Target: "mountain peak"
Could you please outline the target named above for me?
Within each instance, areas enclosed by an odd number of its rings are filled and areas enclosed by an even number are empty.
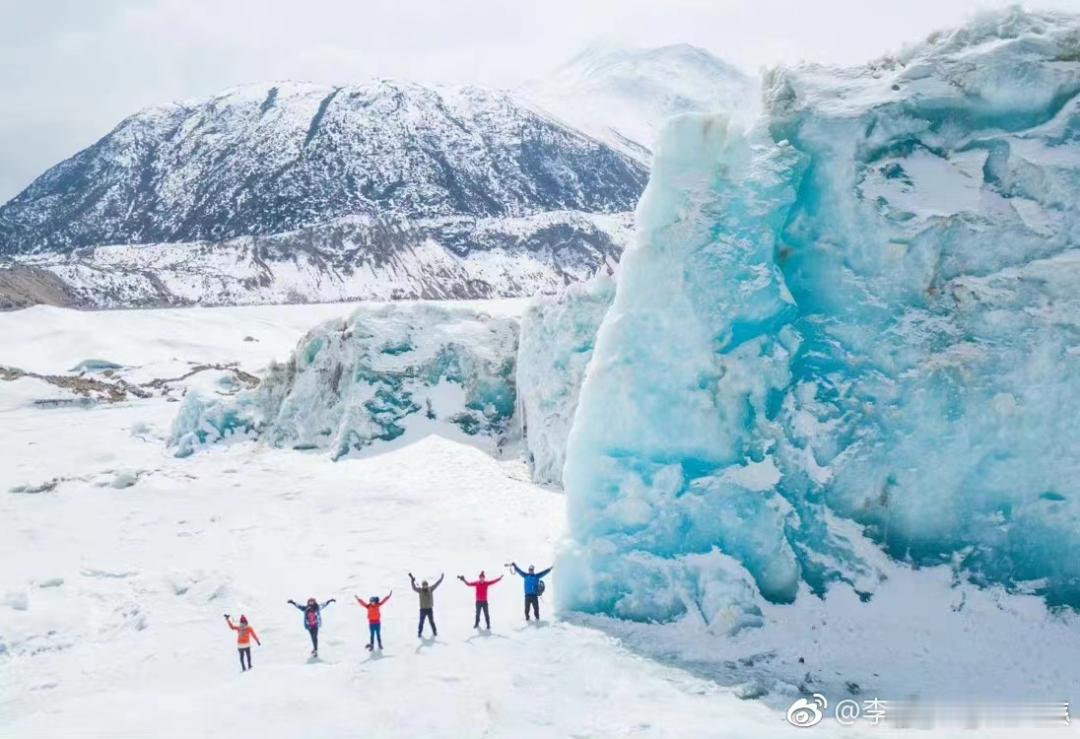
[[[475,87],[429,86],[381,78],[350,85],[323,85],[300,82],[268,82],[238,86],[207,97],[152,107],[128,118],[102,140],[45,173],[0,210],[0,254],[65,250],[83,246],[222,240],[243,236],[279,233],[353,216],[385,218],[525,216],[555,210],[609,213],[632,211],[647,175],[643,167],[578,132],[561,126],[521,106],[506,92]]]
[[[743,111],[757,108],[757,83],[742,71],[705,50],[689,44],[676,44],[652,48],[630,48],[602,41],[592,44],[543,79],[529,82],[519,90],[520,96],[535,106],[644,162],[649,160],[653,140],[661,125],[670,117],[687,112]]]
[[[747,75],[736,67],[700,47],[685,43],[679,43],[656,47],[634,47],[599,40],[588,46],[554,71],[553,76],[564,74],[577,74],[585,76],[608,74],[618,70],[636,69],[642,71],[675,63],[688,64],[689,68],[710,69],[746,79]]]

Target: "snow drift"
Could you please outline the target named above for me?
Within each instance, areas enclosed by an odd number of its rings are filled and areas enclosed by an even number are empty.
[[[1044,595],[1049,602],[1080,605],[1080,457],[1073,441],[1080,436],[1080,213],[1080,18],[1013,9],[933,37],[898,56],[853,69],[806,66],[772,72],[764,82],[764,117],[745,131],[718,117],[695,115],[675,119],[661,138],[650,183],[639,207],[637,240],[624,256],[614,305],[602,323],[571,436],[565,469],[570,540],[559,567],[561,604],[572,609],[644,621],[676,619],[688,611],[735,628],[757,622],[756,593],[776,603],[791,602],[804,586],[820,593],[839,580],[871,599],[877,580],[839,519],[852,518],[893,557],[917,564],[949,563],[966,578]]]
[[[512,423],[516,400],[514,378],[517,323],[509,318],[496,318],[470,309],[414,304],[362,307],[348,319],[325,322],[304,336],[287,363],[271,365],[260,387],[224,401],[190,393],[173,425],[169,441],[179,457],[189,455],[200,445],[235,436],[258,437],[275,446],[302,449],[328,449],[336,459],[379,442],[405,443],[432,432],[477,445],[494,454],[516,434]]]

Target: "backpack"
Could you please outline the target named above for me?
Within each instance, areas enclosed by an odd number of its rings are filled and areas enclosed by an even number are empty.
[[[545,592],[546,588],[545,582],[543,580],[539,580],[537,584],[537,596],[543,596]]]
[[[306,625],[309,630],[317,628],[319,625],[319,614],[317,610],[307,610],[305,613],[305,617]]]

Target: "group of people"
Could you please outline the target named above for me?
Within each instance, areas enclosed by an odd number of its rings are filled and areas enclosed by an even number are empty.
[[[544,592],[543,578],[551,572],[551,567],[539,572],[531,565],[524,571],[515,563],[510,563],[513,572],[524,579],[524,608],[526,621],[540,618],[539,598]],[[443,573],[433,584],[424,579],[418,586],[413,574],[409,573],[410,583],[419,600],[419,618],[417,637],[423,638],[425,623],[430,626],[432,637],[437,636],[434,614],[434,592],[444,581]],[[491,627],[488,594],[489,589],[501,581],[503,576],[488,580],[483,570],[473,582],[460,575],[458,579],[467,586],[473,588],[475,597],[474,629],[480,629],[480,616],[484,615],[485,627],[489,631]],[[320,604],[315,598],[309,598],[303,606],[292,599],[286,602],[303,613],[303,625],[310,637],[312,646],[311,657],[318,657],[318,633],[322,623],[321,611],[336,601],[333,597]],[[381,627],[381,608],[389,602],[393,593],[392,589],[385,597],[373,596],[367,600],[354,596],[358,604],[366,610],[369,629],[369,641],[366,646],[369,651],[382,650]],[[237,641],[242,671],[251,670],[251,639],[261,646],[261,642],[245,616],[241,614],[238,625],[233,623],[230,616],[226,613],[225,618],[230,629],[237,631]]]

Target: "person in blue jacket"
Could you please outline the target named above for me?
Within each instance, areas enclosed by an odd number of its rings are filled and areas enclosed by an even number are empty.
[[[303,619],[304,627],[308,630],[311,640],[313,648],[311,654],[312,657],[318,657],[318,631],[321,624],[321,610],[325,608],[330,604],[336,602],[333,597],[320,606],[314,598],[309,598],[304,606],[298,604],[293,600],[288,600],[287,602],[303,612]]]
[[[515,563],[511,563],[514,572],[524,578],[525,608],[525,615],[526,621],[530,621],[530,605],[536,618],[539,622],[539,597],[543,590],[542,579],[553,569],[550,567],[540,572],[535,572],[534,566],[530,565],[527,572],[521,570]]]

